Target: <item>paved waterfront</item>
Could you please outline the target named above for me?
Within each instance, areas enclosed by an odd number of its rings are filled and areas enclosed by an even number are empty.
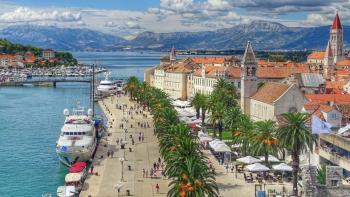
[[[204,150],[204,155],[208,157],[213,164],[216,174],[216,181],[219,188],[220,196],[225,197],[229,197],[234,196],[238,194],[243,197],[254,197],[255,195],[255,183],[248,183],[245,181],[242,173],[238,173],[236,178],[235,170],[232,174],[230,168],[228,174],[226,171],[225,166],[219,164],[219,163],[215,158],[210,152],[209,150]],[[292,191],[292,187],[291,183],[286,183],[282,184],[278,183],[274,183],[272,184],[268,184],[261,186],[264,188],[267,193],[268,189],[273,189],[277,191],[277,192],[281,192],[283,187],[285,187],[288,191]]]
[[[117,109],[116,104],[120,105],[125,104],[129,107],[136,104],[131,102],[127,96],[118,97],[107,98],[99,102],[102,109],[106,115],[112,126],[108,131],[111,135],[104,138],[101,142],[93,162],[94,170],[99,175],[89,175],[85,182],[85,186],[80,195],[82,197],[105,197],[126,196],[126,190],[130,190],[132,196],[148,197],[157,196],[166,196],[167,190],[168,180],[161,178],[160,171],[157,172],[157,178],[143,178],[142,168],[145,168],[149,172],[154,162],[158,160],[159,156],[159,149],[157,140],[153,133],[153,126],[152,117],[147,113],[148,118],[144,118],[142,114],[134,115],[132,120],[130,115],[127,115],[127,110],[123,114],[123,110]],[[123,122],[123,118],[128,119],[127,129],[128,131],[126,138],[127,143],[125,151],[125,156],[126,160],[123,165],[124,179],[119,195],[116,186],[120,184],[122,164],[119,160],[124,154],[124,150],[120,148],[116,141],[118,139],[124,139],[125,131],[118,126]],[[139,128],[137,122],[148,122],[151,128]],[[139,132],[143,132],[145,139],[143,143],[138,141]],[[107,157],[107,150],[114,150],[114,158]],[[133,135],[135,141],[135,145],[131,145],[131,140],[129,135]],[[157,194],[155,186],[158,182],[160,189],[159,194]],[[134,150],[129,153],[129,146]],[[131,166],[131,171],[127,170],[129,165]],[[103,155],[102,159],[99,158]]]

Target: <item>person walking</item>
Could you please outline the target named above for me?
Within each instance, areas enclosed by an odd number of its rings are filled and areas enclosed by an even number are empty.
[[[90,170],[90,174],[93,174],[94,168],[93,164],[92,166],[91,164]]]
[[[157,183],[155,187],[156,189],[157,194],[159,194],[159,191],[160,187],[158,183]]]
[[[111,158],[113,158],[114,152],[115,151],[111,150]]]
[[[144,134],[142,133],[141,137],[141,141],[144,142]]]
[[[146,178],[148,178],[148,170],[146,170]]]
[[[143,178],[145,178],[145,169],[143,168],[142,172],[143,170]]]

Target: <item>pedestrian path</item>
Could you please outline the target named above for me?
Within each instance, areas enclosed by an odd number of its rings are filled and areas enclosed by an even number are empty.
[[[84,197],[105,197],[126,196],[128,189],[131,196],[150,197],[157,196],[161,197],[166,196],[168,189],[168,180],[160,177],[160,171],[157,172],[158,178],[149,178],[143,177],[143,168],[149,172],[153,165],[159,158],[159,150],[157,138],[153,134],[153,122],[151,116],[148,112],[143,112],[147,115],[147,119],[141,114],[136,115],[135,110],[132,115],[128,113],[128,110],[117,109],[117,106],[127,105],[129,109],[137,104],[131,102],[127,96],[118,97],[114,96],[99,102],[103,111],[106,115],[110,123],[111,128],[108,129],[109,136],[106,136],[101,142],[93,162],[94,170],[99,175],[89,175],[85,183],[84,189],[79,196]],[[149,124],[149,128],[139,128],[137,122],[144,122]],[[126,149],[121,149],[120,144],[122,138],[127,140]],[[144,134],[144,142],[139,141],[138,137],[140,132]],[[113,157],[107,157],[107,151],[114,151]],[[133,146],[129,135],[133,136],[135,144]],[[126,159],[123,163],[123,168],[120,159],[124,157],[124,153]],[[159,184],[159,194],[156,190],[156,184]],[[119,128],[122,123],[124,128]],[[119,143],[117,143],[117,139],[121,139]],[[124,181],[121,181],[122,173]],[[129,120],[126,124],[124,119]],[[118,194],[118,187],[120,187],[120,191]],[[127,133],[124,132],[127,127]],[[131,153],[128,148],[132,149]]]

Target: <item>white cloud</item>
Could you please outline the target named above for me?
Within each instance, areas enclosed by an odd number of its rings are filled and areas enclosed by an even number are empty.
[[[24,7],[19,7],[13,11],[4,13],[0,15],[0,22],[10,23],[23,22],[45,21],[69,22],[80,21],[81,19],[81,14],[78,12],[74,13],[70,11],[59,11],[55,10],[51,11],[40,10],[36,10]]]

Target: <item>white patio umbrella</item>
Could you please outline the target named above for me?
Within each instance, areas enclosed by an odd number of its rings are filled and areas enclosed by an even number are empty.
[[[270,169],[264,165],[263,165],[259,163],[253,163],[255,164],[248,165],[245,167],[248,171],[253,172],[258,172],[269,171]]]
[[[215,148],[214,146],[214,151],[217,152],[231,152],[230,146],[229,148],[226,144],[222,143],[220,144],[218,144]]]
[[[250,164],[262,162],[262,161],[251,156],[247,156],[242,158],[237,159],[237,161],[247,164]]]
[[[272,168],[277,171],[291,171],[293,170],[292,167],[284,163],[281,163],[277,165],[273,165]]]
[[[275,157],[276,156],[270,155],[268,157],[268,161],[271,162],[279,162],[280,160]],[[262,161],[265,161],[265,156],[261,156],[258,158]]]

